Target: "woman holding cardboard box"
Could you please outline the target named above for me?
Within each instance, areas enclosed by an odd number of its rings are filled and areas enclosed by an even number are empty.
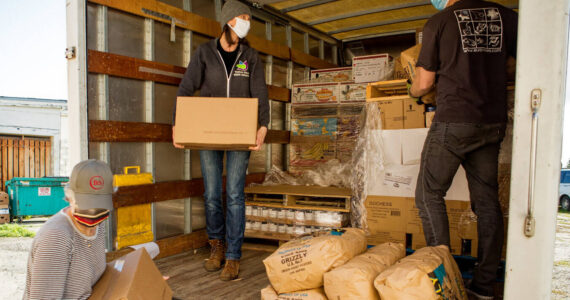
[[[201,97],[225,97],[258,98],[258,128],[255,146],[248,148],[254,151],[260,150],[266,136],[269,117],[268,95],[265,80],[263,65],[256,51],[248,46],[244,39],[249,30],[251,14],[249,7],[235,0],[230,0],[223,6],[221,14],[222,33],[220,37],[202,45],[196,50],[192,57],[178,91],[178,96],[193,96],[195,91],[200,90]],[[238,277],[239,263],[245,228],[245,198],[244,191],[246,172],[251,151],[200,150],[201,167],[205,189],[206,219],[207,231],[211,248],[211,254],[204,266],[207,271],[215,271],[220,270],[225,259],[225,266],[220,276],[221,280],[232,280]],[[227,209],[225,221],[222,206],[222,180],[224,151],[227,157],[226,167],[227,175],[226,189],[227,199]],[[181,148],[183,146],[174,143],[174,147]]]

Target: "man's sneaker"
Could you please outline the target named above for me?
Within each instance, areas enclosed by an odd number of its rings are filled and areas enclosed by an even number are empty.
[[[212,272],[220,270],[222,266],[222,263],[225,257],[225,251],[226,251],[224,243],[222,240],[213,240],[208,240],[211,247],[210,257],[205,261],[204,267],[207,271]]]

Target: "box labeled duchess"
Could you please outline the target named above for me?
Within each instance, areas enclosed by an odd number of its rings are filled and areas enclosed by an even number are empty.
[[[249,146],[254,146],[256,143],[257,121],[258,113],[258,98],[225,98],[203,97],[178,97],[177,101],[176,118],[176,125],[174,129],[174,138],[176,143],[192,149],[247,150]]]

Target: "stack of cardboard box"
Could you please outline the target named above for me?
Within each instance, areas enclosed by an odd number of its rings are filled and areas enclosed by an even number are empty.
[[[9,198],[8,194],[4,192],[0,192],[0,224],[8,223],[10,221],[9,206]]]
[[[376,55],[355,57],[353,61],[353,67],[312,70],[309,82],[294,84],[292,90],[292,136],[290,148],[290,171],[294,173],[300,173],[333,159],[337,159],[342,163],[349,163],[352,158],[352,151],[360,129],[360,116],[366,100],[367,84],[390,76],[393,70],[391,57],[385,53]]]
[[[367,223],[370,235],[368,240],[370,244],[379,244],[385,242],[397,242],[404,243],[407,247],[415,250],[426,246],[419,211],[415,204],[415,189],[423,144],[427,134],[428,128],[420,128],[416,129],[379,130],[374,133],[381,135],[383,142],[384,170],[378,174],[371,174],[368,186],[368,196],[365,202],[365,206],[367,214]],[[445,199],[449,220],[452,254],[461,254],[462,242],[459,233],[459,227],[461,216],[470,211],[469,200],[469,193],[464,169],[460,168]]]

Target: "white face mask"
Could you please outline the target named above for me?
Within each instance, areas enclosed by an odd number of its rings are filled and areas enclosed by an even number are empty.
[[[247,21],[242,19],[238,17],[236,17],[236,23],[234,27],[228,24],[231,29],[235,32],[237,36],[241,39],[245,38],[250,28],[250,21]]]

